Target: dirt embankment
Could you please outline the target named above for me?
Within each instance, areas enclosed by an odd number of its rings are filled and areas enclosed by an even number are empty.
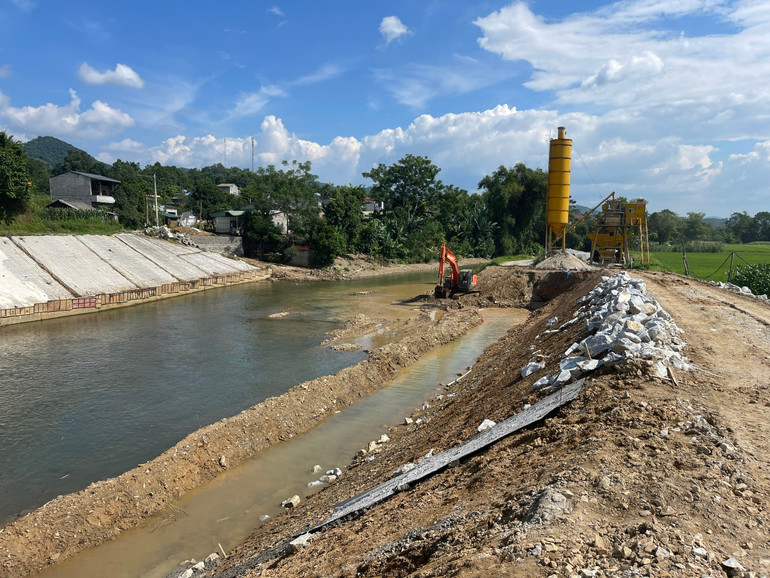
[[[332,266],[320,269],[313,269],[284,265],[277,265],[251,259],[242,259],[245,261],[263,268],[269,268],[271,272],[271,279],[278,281],[329,281],[358,279],[421,272],[438,272],[438,262],[425,263],[403,264],[385,263],[365,255],[344,255],[336,258]],[[475,267],[488,262],[488,260],[480,258],[463,259],[461,265],[465,267]]]
[[[532,314],[529,322],[489,348],[470,374],[424,411],[414,414],[423,420],[391,429],[391,440],[375,455],[355,460],[341,478],[307,500],[299,512],[289,512],[263,525],[214,572],[222,576],[759,576],[770,575],[770,515],[770,446],[766,435],[770,419],[770,306],[753,298],[729,293],[707,284],[664,273],[642,273],[649,289],[682,330],[692,371],[658,376],[647,361],[634,360],[593,372],[579,398],[544,421],[512,435],[480,453],[347,520],[314,534],[307,545],[287,553],[278,546],[328,517],[336,503],[391,477],[400,466],[468,440],[485,418],[500,421],[538,399],[533,386],[540,373],[523,378],[520,371],[533,354],[533,344],[546,362],[545,372],[553,372],[565,350],[588,335],[584,322],[557,332],[546,332],[550,318],[571,319],[579,306],[577,302],[599,279],[593,274]]]
[[[498,422],[539,399],[533,385],[541,372],[522,378],[521,369],[537,350],[552,374],[565,350],[588,335],[585,323],[575,323],[558,332],[548,331],[550,319],[573,319],[580,299],[599,281],[599,273],[542,272],[528,280],[529,272],[494,267],[484,271],[479,292],[442,305],[449,310],[435,326],[425,314],[415,320],[409,340],[373,352],[371,360],[332,378],[321,378],[192,435],[152,463],[71,496],[58,499],[0,533],[1,575],[19,576],[105,539],[163,509],[174,496],[268,445],[288,437],[379,386],[435,339],[439,343],[478,318],[471,304],[521,305],[528,299],[557,295],[533,313],[529,321],[489,348],[468,375],[414,416],[414,423],[391,428],[390,441],[354,461],[338,480],[304,502],[301,511],[289,511],[259,527],[215,572],[222,576],[637,576],[770,575],[767,502],[770,495],[770,451],[766,434],[770,418],[770,307],[765,303],[671,274],[641,273],[649,289],[682,329],[693,371],[660,377],[642,360],[603,368],[589,376],[581,397],[549,418],[511,436],[353,518],[314,534],[307,546],[287,555],[271,555],[276,547],[330,516],[334,504],[389,478],[400,467],[468,440],[485,418]]]
[[[209,481],[226,469],[242,462],[262,450],[312,428],[334,412],[377,390],[394,377],[401,368],[409,366],[428,350],[456,339],[483,320],[476,310],[465,310],[443,315],[436,322],[429,313],[421,313],[400,322],[390,321],[388,327],[399,339],[388,345],[371,351],[369,359],[331,376],[319,378],[296,386],[280,397],[271,398],[236,415],[196,431],[157,458],[115,478],[94,483],[78,493],[60,497],[0,530],[0,576],[18,576],[33,572],[72,556],[82,550],[115,538],[124,530],[139,525],[152,516],[163,512],[180,495]],[[333,337],[344,338],[362,330],[380,327],[357,318],[348,329]]]

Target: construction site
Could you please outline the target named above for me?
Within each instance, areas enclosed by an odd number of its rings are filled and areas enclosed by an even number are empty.
[[[770,446],[766,438],[770,416],[770,307],[767,300],[676,274],[630,269],[633,254],[649,260],[645,199],[624,201],[611,194],[600,203],[587,261],[566,252],[565,235],[569,228],[570,141],[562,127],[551,145],[546,227],[548,257],[536,265],[513,263],[464,274],[461,260],[442,248],[438,285],[420,295],[404,295],[402,319],[384,321],[373,313],[359,316],[329,336],[328,348],[387,336],[388,344],[366,350],[369,358],[341,372],[296,385],[283,394],[192,433],[162,455],[119,476],[57,498],[0,530],[0,577],[35,574],[156,520],[190,491],[231,473],[268,448],[277,449],[383,388],[427,352],[471,333],[492,307],[521,312],[508,331],[453,381],[440,384],[400,422],[385,424],[382,436],[365,445],[345,464],[307,464],[309,494],[284,496],[280,515],[263,518],[241,543],[187,556],[167,576],[273,577],[316,576],[580,576],[738,576],[747,578],[770,575]],[[216,545],[217,527],[206,528]]]

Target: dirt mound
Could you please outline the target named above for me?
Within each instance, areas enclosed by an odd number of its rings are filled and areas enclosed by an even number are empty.
[[[536,352],[544,361],[546,375],[557,371],[562,353],[589,335],[586,323],[572,323],[560,331],[549,331],[552,319],[566,320],[576,317],[579,297],[587,294],[597,281],[597,272],[532,314],[529,322],[489,348],[467,376],[412,416],[415,422],[390,429],[390,440],[377,455],[357,458],[341,478],[304,503],[301,512],[290,512],[258,528],[217,573],[222,576],[574,576],[757,576],[767,574],[770,561],[767,502],[770,497],[770,449],[765,442],[770,415],[770,390],[766,378],[770,363],[770,307],[755,300],[667,274],[642,274],[648,289],[682,329],[693,371],[660,377],[643,358],[603,368],[588,378],[582,395],[558,413],[431,477],[352,519],[313,535],[306,546],[278,558],[264,554],[329,516],[334,504],[389,478],[402,466],[470,439],[484,418],[499,422],[538,398],[533,386],[540,372],[523,378],[520,370]]]
[[[575,270],[580,271],[589,270],[592,268],[579,258],[569,253],[555,253],[534,266],[536,269],[557,270]]]

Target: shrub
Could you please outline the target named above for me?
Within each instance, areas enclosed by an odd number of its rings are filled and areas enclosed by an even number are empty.
[[[736,285],[748,287],[754,295],[770,295],[770,263],[762,263],[758,264],[753,264],[742,266],[738,266],[732,280]]]

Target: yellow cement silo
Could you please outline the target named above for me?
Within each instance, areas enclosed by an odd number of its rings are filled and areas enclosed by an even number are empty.
[[[551,250],[552,236],[561,234],[568,223],[569,213],[569,198],[572,140],[566,138],[566,127],[558,127],[558,138],[550,140],[547,205],[546,210],[547,238],[547,251]],[[566,247],[565,235],[562,235],[562,250]]]

